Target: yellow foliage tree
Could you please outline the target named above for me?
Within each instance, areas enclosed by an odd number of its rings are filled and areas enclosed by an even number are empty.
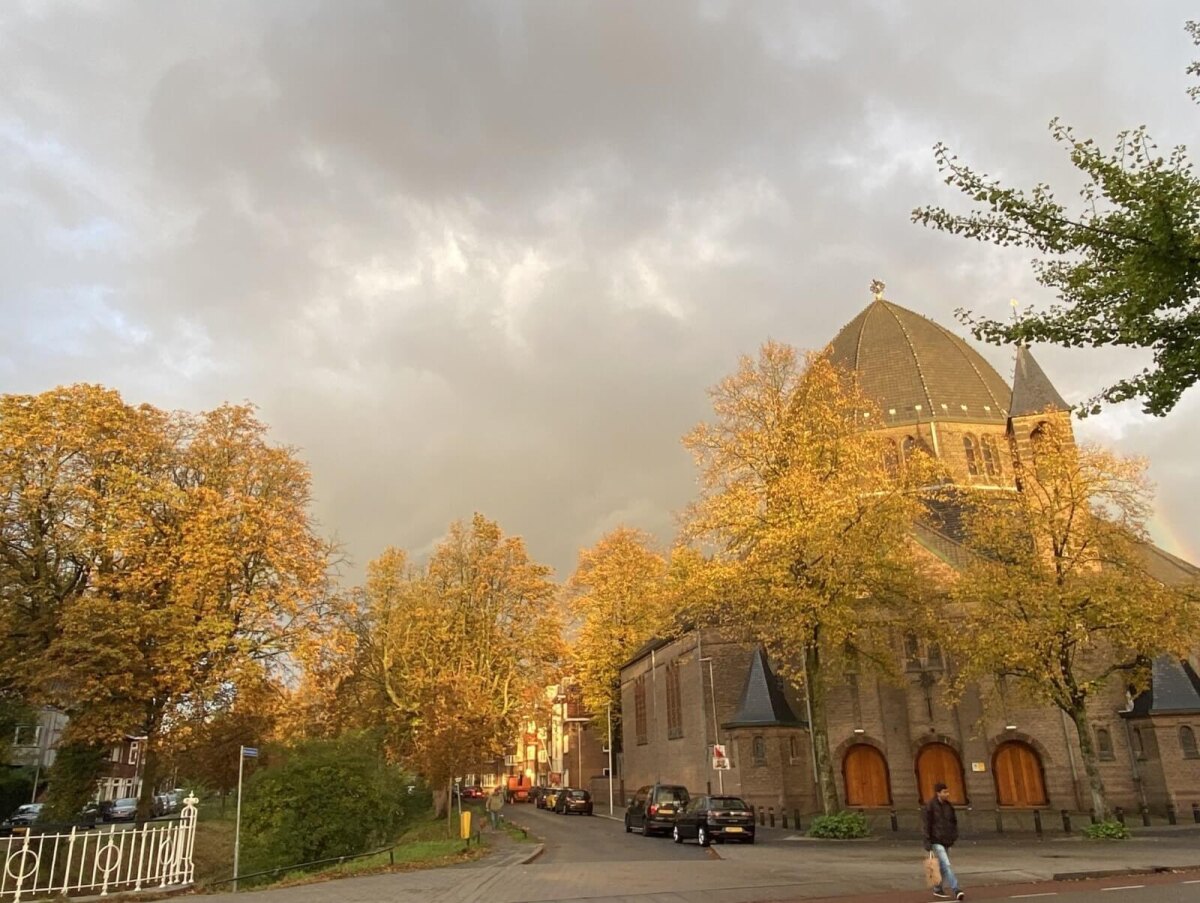
[[[791,346],[769,341],[755,359],[744,356],[737,371],[711,390],[716,420],[698,426],[683,440],[695,457],[701,473],[702,495],[690,511],[687,535],[711,553],[707,567],[692,573],[709,584],[697,593],[715,601],[711,614],[722,626],[765,645],[784,675],[805,686],[811,711],[816,777],[823,810],[831,813],[840,807],[827,730],[826,687],[837,658],[847,649],[871,653],[889,640],[887,622],[897,600],[910,605],[916,594],[908,528],[920,512],[919,489],[935,478],[933,463],[918,453],[901,469],[890,470],[880,437],[865,428],[876,423],[873,404],[822,355],[801,358]]]
[[[969,547],[976,553],[950,589],[959,610],[945,641],[953,653],[959,689],[968,681],[998,675],[1033,701],[1052,704],[1065,713],[1075,726],[1096,813],[1108,814],[1108,803],[1088,718],[1088,705],[1112,678],[1137,687],[1146,687],[1153,658],[1164,653],[1184,657],[1196,641],[1195,586],[1166,586],[1147,572],[1145,523],[1151,498],[1142,460],[1123,458],[1092,445],[1077,446],[1066,416],[1049,413],[1031,437],[1032,462],[1018,462],[1018,492],[981,495],[971,501],[964,520]]]
[[[424,568],[413,567],[404,551],[390,548],[369,565],[359,628],[359,660],[364,678],[376,688],[379,716],[390,732],[396,752],[436,788],[447,787],[453,778],[501,754],[514,737],[521,712],[560,655],[560,619],[549,569],[530,560],[521,538],[505,536],[497,524],[476,513],[470,523],[455,522]]]
[[[70,714],[69,741],[106,744],[130,731],[147,736],[142,802],[148,809],[163,741],[177,723],[201,718],[227,701],[233,687],[261,682],[264,669],[284,663],[319,636],[329,547],[314,534],[309,512],[309,471],[291,450],[271,445],[251,406],[225,406],[199,415],[166,413],[147,405],[129,406],[114,391],[80,384],[33,396],[0,397],[0,672],[30,700],[59,706]]]
[[[667,593],[668,561],[654,549],[651,537],[642,531],[620,526],[605,536],[594,546],[580,552],[576,570],[569,583],[569,610],[578,631],[571,649],[572,669],[579,685],[585,709],[592,714],[600,735],[606,737],[609,709],[611,705],[614,734],[619,737],[620,714],[619,669],[632,653],[665,627],[671,608]]]

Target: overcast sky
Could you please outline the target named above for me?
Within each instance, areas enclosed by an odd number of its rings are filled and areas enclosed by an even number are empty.
[[[352,578],[389,543],[425,553],[453,521],[479,510],[526,539],[533,555],[567,578],[580,550],[620,523],[646,528],[667,545],[696,482],[680,437],[709,411],[706,390],[769,337],[817,349],[870,301],[869,281],[885,279],[888,298],[955,328],[956,307],[1005,316],[1011,299],[1046,304],[1023,252],[992,249],[910,224],[913,206],[956,201],[935,170],[930,146],[942,139],[977,167],[1021,186],[1046,178],[1068,196],[1078,187],[1045,126],[1056,114],[1107,146],[1120,129],[1145,123],[1162,146],[1182,142],[1200,151],[1186,65],[1199,55],[1182,28],[1195,11],[1182,3],[642,3],[258,2],[8,2],[0,15],[0,391],[33,393],[80,380],[116,387],[128,401],[195,410],[248,399],[258,405],[275,441],[296,446],[312,468],[320,529],[346,544]],[[1166,549],[1193,557],[1200,548],[1200,507],[1194,504],[1200,402],[1194,389],[1167,419],[1149,419],[1128,405],[1082,423],[1080,433],[1150,458],[1160,497],[1154,533]],[[1038,358],[1069,402],[1082,400],[1144,361],[1128,351],[1035,349]],[[981,350],[1009,379],[1012,352],[988,347]]]

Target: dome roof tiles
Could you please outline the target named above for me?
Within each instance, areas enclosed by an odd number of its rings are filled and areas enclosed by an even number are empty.
[[[929,319],[883,299],[874,301],[839,332],[828,348],[834,363],[857,374],[863,391],[880,405],[884,426],[943,420],[1005,423],[1012,390],[991,365],[965,341]]]

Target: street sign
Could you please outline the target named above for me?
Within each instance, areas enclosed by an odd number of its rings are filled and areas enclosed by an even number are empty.
[[[252,758],[258,757],[258,749],[256,748],[243,746],[241,749],[242,756]]]
[[[727,757],[725,744],[713,744],[713,768],[717,770],[727,770],[731,768],[729,758]]]

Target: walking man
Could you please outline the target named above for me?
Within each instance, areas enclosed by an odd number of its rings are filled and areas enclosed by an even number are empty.
[[[965,893],[960,889],[949,859],[948,850],[958,838],[957,820],[955,810],[949,800],[950,794],[946,784],[939,782],[934,785],[934,795],[922,810],[924,849],[933,853],[937,858],[940,868],[941,882],[933,888],[934,895],[941,898],[965,900]]]
[[[500,824],[501,812],[505,802],[504,797],[503,787],[497,787],[487,799],[486,806],[491,826],[493,830],[498,829]]]

